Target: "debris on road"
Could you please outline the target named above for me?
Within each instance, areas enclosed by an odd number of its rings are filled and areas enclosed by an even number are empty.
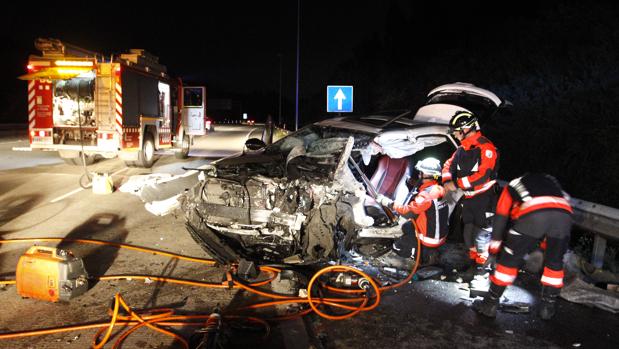
[[[564,299],[571,302],[588,305],[614,313],[619,313],[619,295],[617,292],[609,291],[599,288],[587,283],[579,278],[575,278],[561,290],[560,296]]]

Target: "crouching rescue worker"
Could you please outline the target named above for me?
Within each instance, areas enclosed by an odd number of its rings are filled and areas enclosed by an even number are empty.
[[[500,298],[506,287],[513,283],[523,262],[523,257],[534,249],[540,241],[546,238],[546,249],[544,255],[544,270],[541,278],[542,288],[539,316],[546,321],[555,315],[555,303],[563,284],[563,257],[568,247],[572,222],[571,216],[572,212],[568,195],[563,191],[555,178],[547,174],[529,173],[511,181],[503,190],[498,201],[489,251],[494,254],[500,250],[495,271],[490,277],[491,285],[488,293],[483,300],[476,300],[472,305],[478,312],[489,317],[495,317]],[[505,235],[509,222],[512,226]]]
[[[482,135],[478,121],[473,113],[466,111],[458,111],[451,118],[449,124],[452,134],[462,143],[445,163],[442,170],[442,181],[446,191],[463,190],[464,194],[462,202],[463,240],[469,251],[469,257],[471,261],[471,270],[477,274],[485,273],[484,266],[488,257],[488,247],[489,233],[482,228],[489,227],[489,218],[492,214],[496,197],[494,189],[499,165],[499,155],[493,143]]]
[[[419,180],[412,192],[417,193],[408,204],[402,205],[394,204],[387,198],[386,206],[392,206],[397,213],[411,220],[402,225],[403,235],[393,243],[393,251],[399,256],[405,258],[416,258],[417,238],[422,246],[420,264],[425,266],[437,264],[439,259],[437,248],[445,243],[448,232],[448,205],[443,199],[445,191],[438,181],[441,174],[441,164],[439,160],[431,157],[417,162],[415,168],[419,173]]]

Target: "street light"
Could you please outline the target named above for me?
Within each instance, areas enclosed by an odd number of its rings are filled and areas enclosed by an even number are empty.
[[[282,123],[282,54],[278,52],[279,64],[279,99],[278,120],[278,126],[281,127]]]
[[[301,0],[297,0],[297,40],[296,63],[296,83],[295,106],[295,131],[298,130],[299,122],[299,90],[300,68],[299,70],[300,60],[300,12]]]

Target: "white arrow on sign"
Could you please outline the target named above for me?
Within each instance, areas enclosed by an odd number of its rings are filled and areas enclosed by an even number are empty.
[[[338,89],[338,90],[334,97],[337,101],[337,108],[338,110],[342,110],[342,101],[346,99],[346,97],[342,90],[343,89]]]

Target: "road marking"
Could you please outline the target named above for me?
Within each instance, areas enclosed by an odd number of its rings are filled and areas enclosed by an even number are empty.
[[[54,203],[59,201],[76,193],[80,191],[84,190],[84,189],[80,187],[72,191],[54,199],[50,201],[50,203]]]
[[[56,198],[50,201],[50,203],[55,203],[68,197],[85,189],[81,188],[81,187],[74,190]],[[127,168],[125,167],[111,174],[110,177],[114,176],[123,171],[127,170]]]
[[[25,142],[25,140],[16,140],[14,141],[0,142],[0,144],[9,144],[16,143]]]
[[[247,133],[245,137],[245,141],[247,141],[253,132],[257,129],[259,128],[255,127],[253,128],[251,128]]]

